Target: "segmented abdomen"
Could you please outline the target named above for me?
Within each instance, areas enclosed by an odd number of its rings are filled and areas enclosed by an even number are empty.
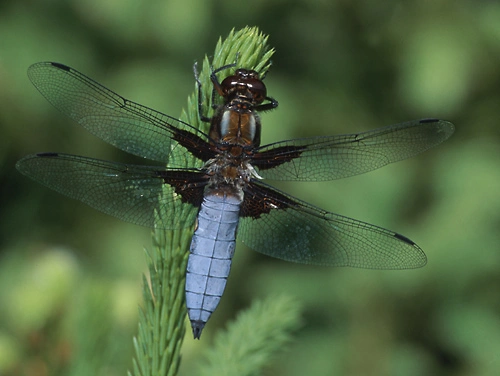
[[[198,224],[192,239],[186,277],[186,303],[194,337],[199,338],[204,326],[217,306],[223,293],[229,273],[234,252],[241,200],[234,195],[209,193],[203,200],[198,216]]]

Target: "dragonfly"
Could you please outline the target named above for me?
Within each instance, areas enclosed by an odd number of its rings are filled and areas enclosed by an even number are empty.
[[[426,255],[416,243],[399,233],[321,209],[298,199],[267,184],[264,180],[316,182],[338,179],[364,173],[416,155],[442,143],[454,133],[453,123],[436,119],[416,120],[359,133],[294,139],[261,145],[261,121],[259,113],[277,108],[279,103],[267,94],[267,89],[258,72],[250,69],[226,67],[212,71],[211,77],[214,114],[210,119],[202,114],[201,85],[197,76],[200,120],[211,123],[207,133],[175,118],[124,98],[74,69],[60,63],[42,62],[29,66],[28,75],[32,83],[51,104],[97,137],[124,151],[160,163],[156,166],[126,164],[55,152],[44,152],[26,156],[17,162],[16,167],[20,172],[54,190],[122,220],[153,228],[174,229],[195,226],[186,273],[185,298],[194,338],[199,339],[206,323],[220,302],[230,270],[237,238],[253,250],[278,259],[304,264],[375,269],[406,269],[422,267],[427,263]],[[231,73],[220,82],[217,76],[223,69],[233,69]],[[185,166],[186,161],[193,161],[191,166]]]

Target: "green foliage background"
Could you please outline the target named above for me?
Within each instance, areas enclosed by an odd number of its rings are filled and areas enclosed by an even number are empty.
[[[398,231],[420,244],[430,259],[425,269],[407,271],[381,271],[319,268],[289,264],[259,255],[239,245],[224,298],[199,341],[193,341],[188,330],[179,374],[192,375],[204,363],[199,355],[213,344],[215,335],[255,300],[282,294],[289,295],[303,307],[302,324],[289,345],[272,358],[261,374],[273,375],[497,375],[500,364],[500,3],[489,1],[278,1],[95,1],[6,1],[0,7],[0,375],[61,375],[122,375],[132,366],[133,336],[137,331],[137,307],[141,302],[141,274],[147,270],[142,248],[151,248],[150,230],[119,222],[51,191],[18,174],[14,167],[16,159],[37,151],[58,151],[120,161],[138,161],[87,134],[49,105],[26,78],[26,68],[34,62],[49,60],[68,64],[128,98],[177,117],[195,86],[192,63],[211,53],[218,38],[232,29],[254,24],[270,36],[269,44],[277,49],[266,82],[269,94],[280,101],[278,110],[263,115],[263,139],[264,143],[298,137],[357,132],[417,118],[438,117],[455,123],[457,133],[443,145],[420,156],[365,175],[328,183],[275,184],[280,188],[326,209]]]

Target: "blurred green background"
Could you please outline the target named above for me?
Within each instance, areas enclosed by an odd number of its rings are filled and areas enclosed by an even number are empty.
[[[424,269],[404,271],[377,271],[293,265],[262,256],[239,245],[225,295],[198,343],[187,330],[180,374],[194,375],[202,349],[209,347],[214,335],[255,299],[278,293],[290,294],[303,305],[303,324],[290,345],[276,356],[263,375],[498,375],[500,363],[500,2],[490,1],[273,1],[210,1],[4,0],[0,7],[0,375],[86,375],[93,369],[104,375],[122,375],[131,368],[132,338],[137,331],[137,308],[141,301],[141,274],[146,270],[143,249],[150,247],[150,230],[124,223],[50,191],[16,172],[15,161],[27,154],[44,151],[64,152],[118,161],[131,161],[130,157],[85,132],[48,104],[27,79],[26,70],[31,63],[48,60],[68,64],[129,99],[178,117],[195,85],[191,66],[212,51],[219,36],[226,36],[232,27],[257,26],[270,36],[270,44],[277,49],[267,81],[268,93],[280,102],[280,109],[263,115],[263,143],[306,136],[359,132],[412,119],[435,117],[452,121],[458,129],[448,142],[415,158],[367,174],[335,182],[275,185],[322,208],[400,232],[421,245],[430,260]]]

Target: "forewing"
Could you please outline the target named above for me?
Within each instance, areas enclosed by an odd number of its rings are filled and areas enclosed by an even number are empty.
[[[197,207],[201,202],[205,180],[203,174],[195,171],[167,169],[160,167],[130,165],[59,153],[42,153],[24,157],[15,166],[22,173],[56,191],[67,196],[78,200],[96,209],[125,221],[144,226],[171,229],[191,226],[194,222],[197,212]],[[196,183],[189,188],[184,184],[188,181]]]
[[[114,146],[134,155],[166,163],[172,162],[170,156],[174,153],[185,153],[184,148],[179,148],[179,144],[197,145],[198,149],[196,157],[208,159],[211,155],[203,156],[203,151],[209,151],[206,135],[188,124],[149,108],[128,100],[115,93],[77,71],[62,64],[49,62],[43,62],[29,66],[28,75],[33,84],[48,101],[62,112],[77,122],[93,134]]]
[[[274,257],[288,261],[307,264],[331,266],[346,266],[373,269],[405,269],[423,267],[426,263],[426,256],[419,246],[407,238],[392,231],[322,210],[259,182],[253,182],[245,193],[238,233],[238,238],[255,251]]]
[[[340,135],[325,137],[316,137],[279,142],[261,147],[253,158],[252,163],[258,170],[259,175],[264,178],[277,180],[318,181],[334,180],[368,172],[397,161],[409,158],[440,144],[451,136],[454,131],[454,125],[445,121],[434,119],[426,119],[407,122],[357,134]]]

